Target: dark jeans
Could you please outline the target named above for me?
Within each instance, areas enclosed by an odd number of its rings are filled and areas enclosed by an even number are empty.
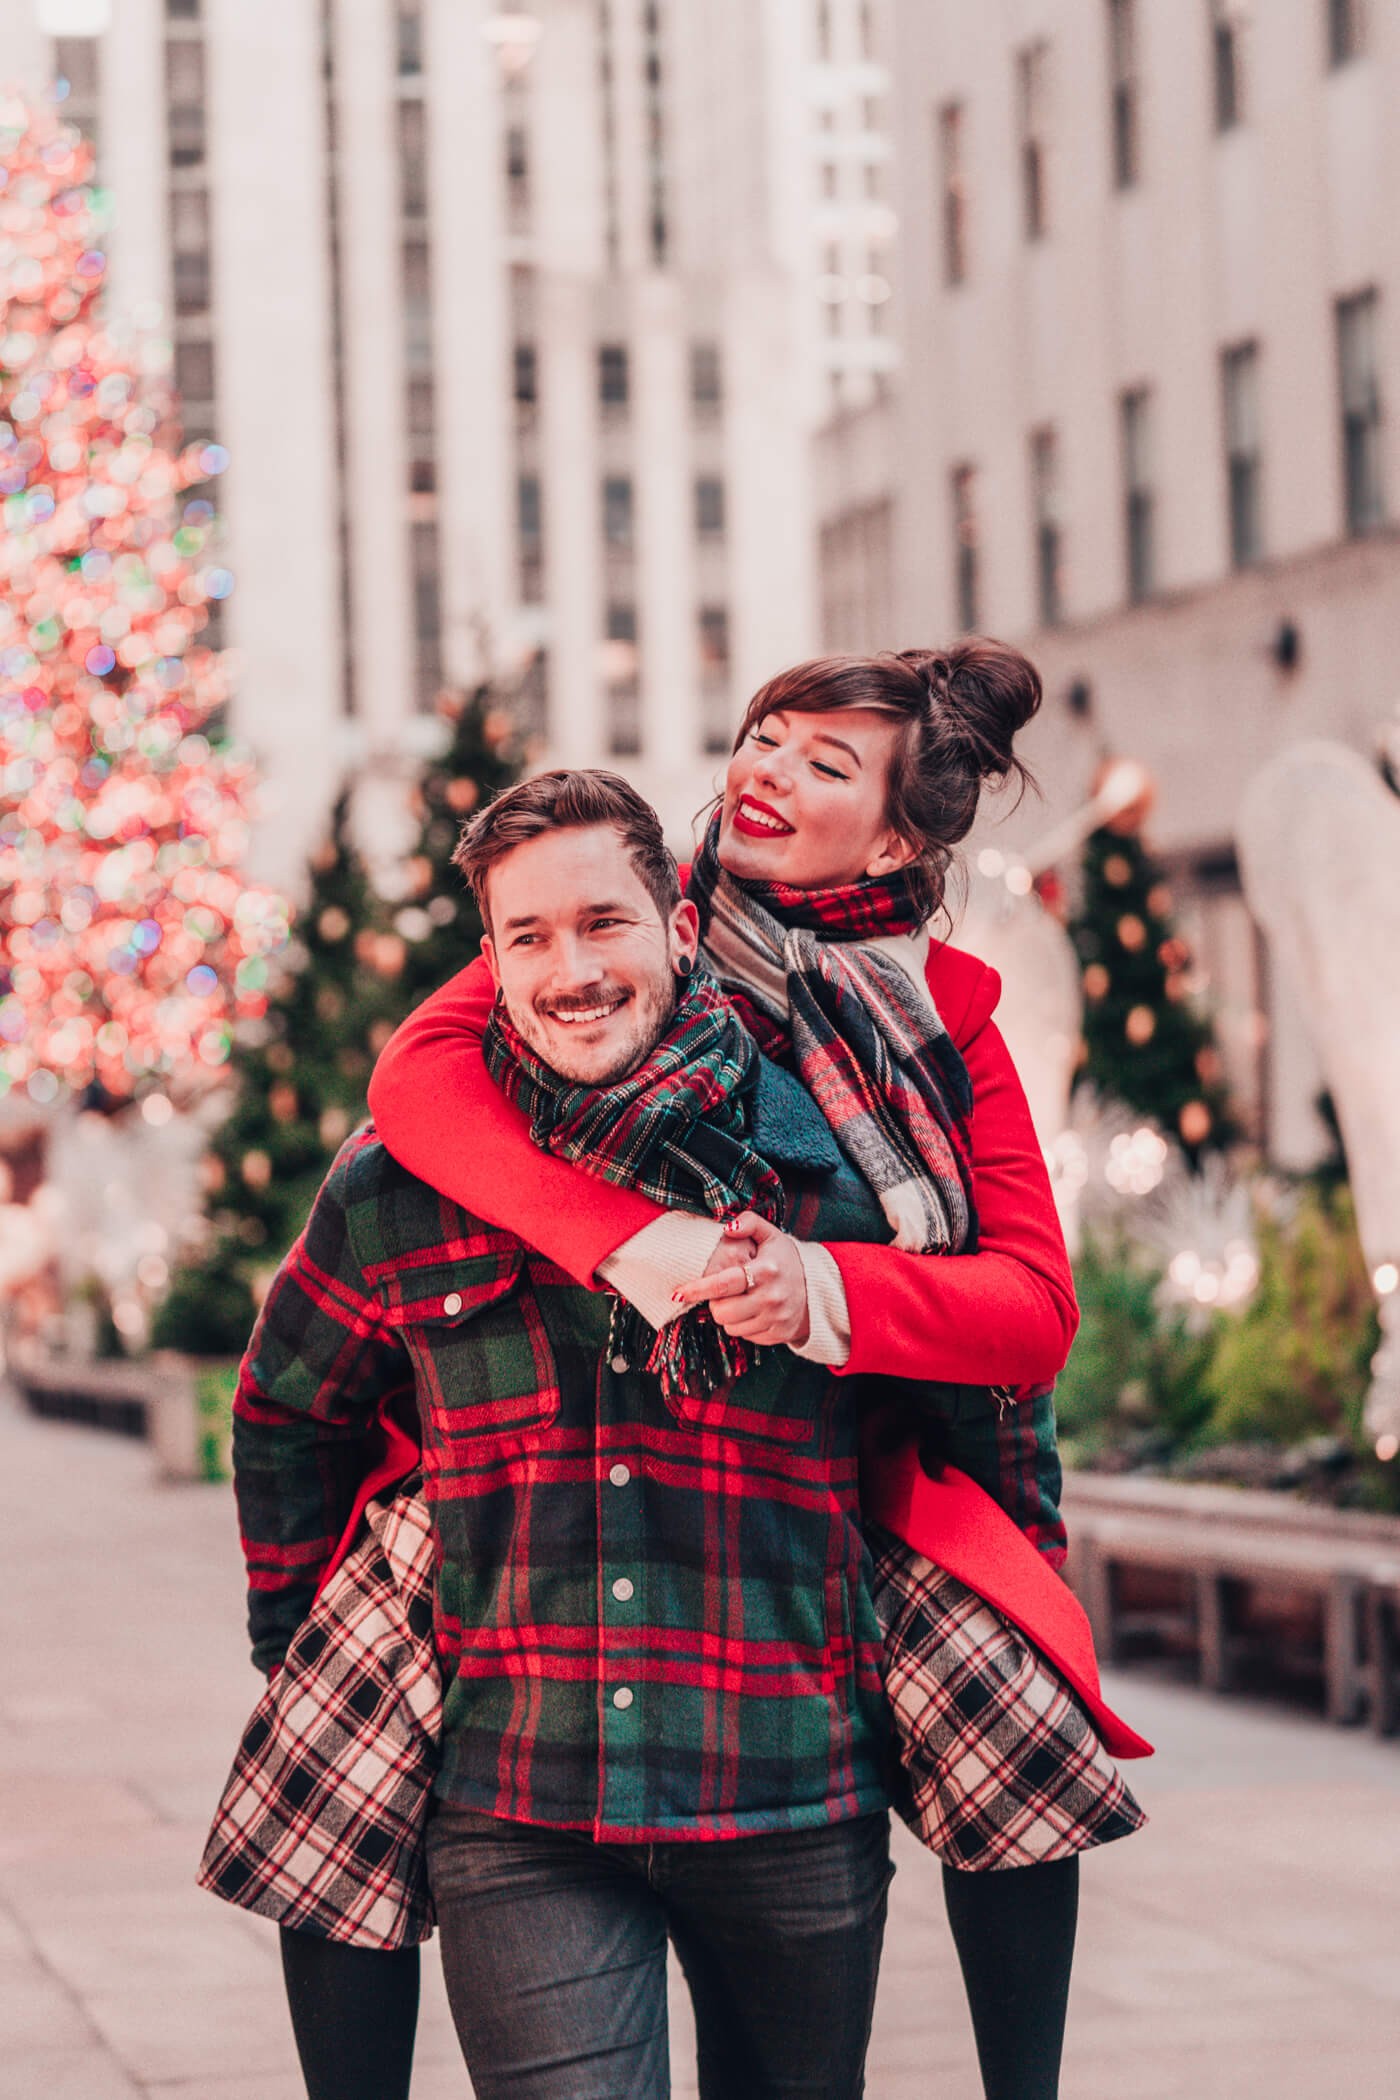
[[[666,1940],[674,1944],[694,1999],[703,2100],[854,2100],[861,2094],[891,1869],[885,1813],[808,1831],[699,1842],[607,1844],[438,1805],[428,1829],[428,1855],[449,2001],[478,2100],[665,2100],[670,2091],[666,1993]]]

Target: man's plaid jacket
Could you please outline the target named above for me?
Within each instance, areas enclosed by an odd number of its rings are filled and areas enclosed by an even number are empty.
[[[416,1404],[438,1553],[436,1635],[446,1681],[441,1795],[462,1807],[618,1840],[720,1837],[822,1824],[884,1805],[888,1730],[867,1554],[858,1528],[856,1386],[783,1350],[770,1350],[750,1373],[717,1395],[666,1403],[656,1380],[608,1351],[609,1295],[584,1289],[508,1233],[482,1224],[408,1174],[367,1131],[342,1147],[301,1238],[275,1278],[244,1363],[235,1409],[235,1477],[250,1578],[255,1660],[275,1664],[307,1609],[368,1465],[380,1408]],[[824,1155],[825,1175],[807,1174],[797,1227],[807,1236],[884,1237],[884,1219],[856,1176]]]

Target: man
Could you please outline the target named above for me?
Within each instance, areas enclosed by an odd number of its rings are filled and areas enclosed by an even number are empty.
[[[396,1400],[417,1407],[437,1563],[434,1631],[445,1678],[442,1756],[428,1850],[449,1995],[478,2100],[571,2100],[666,2093],[665,1951],[674,1943],[695,1997],[702,2089],[711,2100],[791,2094],[838,2100],[860,2092],[889,1880],[880,1645],[856,1515],[856,1425],[831,1373],[787,1348],[758,1354],[694,1313],[656,1333],[504,1232],[471,1217],[407,1174],[366,1131],[343,1148],[267,1301],[239,1383],[234,1468],[250,1569],[255,1656],[274,1665],[304,1615],[366,1470],[373,1423]],[[552,1149],[627,1170],[692,1209],[777,1216],[797,1193],[808,1236],[884,1238],[883,1221],[800,1086],[760,1060],[707,979],[692,976],[699,930],[652,811],[614,776],[553,773],[511,789],[469,828],[461,861],[482,905],[499,1004],[488,1049],[496,1074]],[[810,1324],[800,1265],[784,1241],[794,1342]],[[781,1297],[781,1254],[764,1271]]]

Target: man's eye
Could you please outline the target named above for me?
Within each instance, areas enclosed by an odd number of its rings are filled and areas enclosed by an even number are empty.
[[[533,944],[539,938],[532,934],[523,934],[516,937],[511,944],[514,949]]]

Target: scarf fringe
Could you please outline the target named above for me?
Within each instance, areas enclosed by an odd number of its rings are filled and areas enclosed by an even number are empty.
[[[704,1306],[694,1308],[657,1330],[626,1300],[615,1295],[610,1316],[608,1355],[620,1355],[658,1378],[664,1396],[671,1401],[682,1395],[706,1397],[741,1377],[763,1360],[763,1350],[720,1329]]]

